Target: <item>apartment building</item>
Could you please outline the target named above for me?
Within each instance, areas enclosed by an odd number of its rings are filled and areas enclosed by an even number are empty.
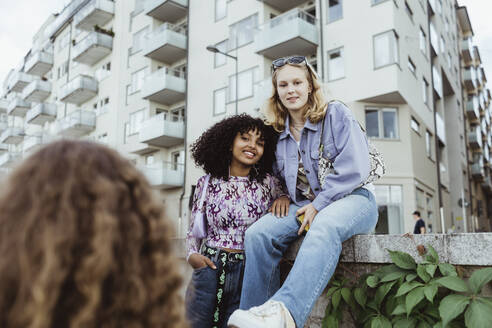
[[[375,185],[380,217],[376,233],[405,233],[413,230],[412,212],[419,209],[432,232],[489,230],[492,216],[490,172],[491,128],[490,94],[480,61],[479,50],[472,42],[473,31],[465,7],[459,7],[456,0],[368,0],[354,1],[332,0],[135,0],[121,1],[99,0],[73,0],[61,13],[49,17],[34,37],[32,48],[4,82],[0,106],[0,169],[6,170],[37,146],[60,137],[82,138],[106,143],[132,160],[146,175],[167,206],[167,215],[176,220],[177,238],[184,238],[188,222],[189,205],[194,183],[203,172],[195,167],[187,149],[213,123],[237,112],[261,115],[261,107],[271,92],[270,67],[273,59],[294,54],[305,55],[321,77],[328,99],[341,100],[347,104],[385,158],[389,172]],[[229,57],[205,50],[211,45],[226,53]]]
[[[184,180],[184,147],[187,51],[187,18],[188,2],[184,0],[115,1],[105,0],[73,0],[60,13],[49,16],[33,39],[32,48],[10,73],[3,85],[3,96],[0,100],[0,167],[5,172],[20,159],[41,144],[59,138],[77,138],[97,141],[113,147],[133,161],[147,177],[166,205],[167,215],[175,219],[179,226],[179,206]]]

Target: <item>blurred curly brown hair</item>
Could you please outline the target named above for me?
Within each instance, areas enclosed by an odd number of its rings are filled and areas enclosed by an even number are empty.
[[[12,173],[0,199],[0,327],[72,327],[185,327],[182,301],[178,291],[182,282],[171,249],[172,224],[164,219],[162,206],[154,199],[149,184],[130,162],[108,148],[91,142],[73,141],[58,141],[43,148],[31,156]]]

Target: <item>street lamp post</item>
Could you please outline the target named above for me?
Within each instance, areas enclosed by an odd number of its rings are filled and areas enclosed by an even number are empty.
[[[238,112],[238,57],[230,55],[224,52],[220,51],[217,47],[210,45],[206,47],[207,50],[214,53],[218,53],[233,59],[235,60],[235,113],[237,116]]]

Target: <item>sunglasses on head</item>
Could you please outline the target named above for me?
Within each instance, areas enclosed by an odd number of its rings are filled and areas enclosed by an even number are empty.
[[[272,62],[272,72],[273,72],[277,69],[287,64],[300,64],[304,62],[307,64],[307,60],[305,56],[292,56],[290,57],[285,57],[277,59]]]

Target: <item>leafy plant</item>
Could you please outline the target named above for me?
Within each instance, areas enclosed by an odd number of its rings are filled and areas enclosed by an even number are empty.
[[[360,276],[355,276],[353,280],[336,276],[331,280],[326,296],[331,298],[327,306],[323,320],[323,328],[338,327],[344,312],[348,312],[357,325],[366,328],[413,328],[453,328],[458,327],[483,328],[490,327],[492,320],[492,298],[482,296],[481,291],[484,285],[492,280],[492,268],[486,268],[475,271],[467,281],[458,276],[456,269],[452,264],[440,263],[438,254],[430,244],[422,262],[418,264],[413,257],[404,252],[388,250],[393,264],[386,265],[371,273]]]

